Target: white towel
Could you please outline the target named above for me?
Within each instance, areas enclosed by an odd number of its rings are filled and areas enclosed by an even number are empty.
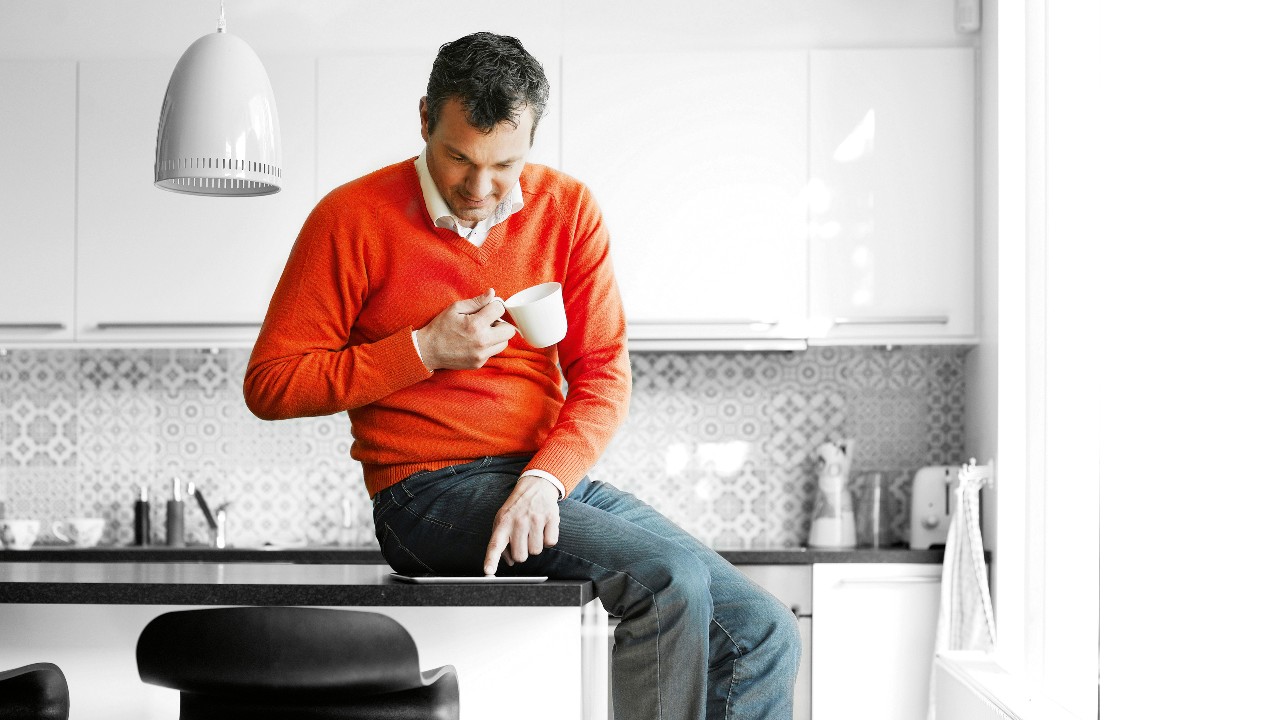
[[[972,462],[961,468],[953,495],[954,508],[945,547],[941,584],[941,594],[936,639],[936,651],[964,650],[989,651],[995,644],[995,627],[980,526],[979,507],[979,493],[991,476],[991,465],[977,466]],[[933,672],[931,672],[929,711],[929,720],[935,717]]]

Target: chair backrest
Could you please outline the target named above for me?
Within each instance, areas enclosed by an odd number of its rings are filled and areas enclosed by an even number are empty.
[[[290,607],[229,607],[168,612],[155,618],[141,631],[136,650],[139,674],[144,682],[185,692],[240,695],[274,695],[359,696],[398,691],[422,685],[416,645],[410,635],[398,622],[382,614],[362,611]]]
[[[16,719],[65,720],[69,717],[69,689],[65,676],[60,667],[52,663],[42,662],[0,672],[0,720]]]

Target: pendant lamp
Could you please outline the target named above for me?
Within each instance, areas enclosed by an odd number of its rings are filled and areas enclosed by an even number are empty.
[[[225,31],[225,11],[223,7],[216,32],[197,38],[180,58],[172,73],[159,116],[154,174],[156,187],[180,193],[211,196],[258,196],[276,193],[281,189],[281,142],[278,115],[273,90],[262,62],[245,41]]]

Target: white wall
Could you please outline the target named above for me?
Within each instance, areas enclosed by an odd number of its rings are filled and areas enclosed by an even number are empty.
[[[387,53],[430,53],[444,42],[479,29],[518,35],[536,54],[575,51],[778,49],[970,44],[972,39],[953,31],[953,3],[949,0],[795,0],[783,3],[772,0],[659,0],[625,3],[594,0],[506,0],[467,3],[420,0],[228,0],[226,4],[229,31],[241,36],[261,55]],[[0,5],[0,58],[179,56],[194,39],[217,28],[218,1],[122,0],[113,3],[84,0],[1,0]]]

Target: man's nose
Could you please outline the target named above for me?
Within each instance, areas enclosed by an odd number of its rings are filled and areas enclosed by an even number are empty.
[[[487,171],[481,170],[476,170],[468,174],[466,185],[466,189],[469,196],[473,199],[482,199],[488,196],[491,192],[493,188],[492,176]]]

